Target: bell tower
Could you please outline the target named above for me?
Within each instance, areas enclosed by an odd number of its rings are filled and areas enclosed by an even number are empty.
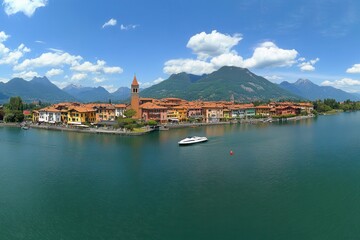
[[[135,114],[134,118],[141,118],[141,115],[139,105],[140,98],[139,97],[139,85],[136,78],[136,76],[135,74],[131,85],[131,109],[135,110],[136,112],[136,116]]]

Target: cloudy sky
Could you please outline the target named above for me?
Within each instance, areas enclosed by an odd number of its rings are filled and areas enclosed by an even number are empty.
[[[360,92],[360,0],[301,0],[297,1],[277,0],[159,0],[151,1],[139,0],[0,0],[0,81],[5,82],[14,77],[22,77],[29,80],[36,76],[47,76],[52,82],[61,87],[71,84],[86,86],[103,86],[112,91],[122,86],[129,86],[135,73],[142,86],[149,86],[168,78],[173,73],[186,72],[194,74],[210,73],[225,65],[248,68],[255,73],[277,83],[284,81],[293,82],[300,78],[306,78],[320,85],[333,86],[351,92]]]

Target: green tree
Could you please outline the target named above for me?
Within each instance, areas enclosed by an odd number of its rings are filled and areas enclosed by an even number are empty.
[[[15,122],[15,114],[11,112],[8,112],[4,117],[4,121],[7,122]]]
[[[146,122],[146,125],[152,126],[156,126],[158,123],[154,120],[150,120]]]
[[[22,122],[24,119],[24,115],[22,111],[14,111],[14,121],[17,122]]]
[[[117,127],[122,128],[128,129],[131,130],[136,126],[136,120],[131,118],[118,118],[118,122]]]
[[[136,115],[136,111],[132,109],[129,109],[124,111],[124,116],[127,118],[131,118]]]
[[[333,109],[339,109],[339,103],[334,99],[324,99],[324,104],[328,106]]]
[[[0,113],[0,121],[2,121],[4,119],[5,113],[1,108]]]
[[[8,105],[7,106],[8,109],[12,111],[23,111],[23,103],[21,98],[17,96],[18,97],[11,97]]]

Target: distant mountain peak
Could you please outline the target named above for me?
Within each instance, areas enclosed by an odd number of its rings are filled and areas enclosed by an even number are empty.
[[[328,98],[332,98],[336,100],[337,101],[343,101],[348,99],[357,100],[360,98],[357,96],[336,88],[329,86],[320,86],[314,83],[307,79],[300,79],[295,82],[296,83],[283,82],[278,85],[288,91],[310,100],[324,99]]]
[[[49,79],[45,76],[41,77],[35,77],[29,82],[44,83],[51,83]]]
[[[314,83],[307,79],[303,79],[301,78],[299,79],[293,84],[298,85],[311,84],[315,84]]]
[[[79,88],[83,88],[81,87],[83,86],[74,84],[71,84],[67,85],[67,86],[63,88],[63,90],[66,89],[74,88],[78,89]]]

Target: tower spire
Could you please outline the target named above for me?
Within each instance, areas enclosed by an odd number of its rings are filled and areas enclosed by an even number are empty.
[[[134,74],[134,77],[131,85],[134,86],[139,86],[139,84],[136,77],[136,74]]]

